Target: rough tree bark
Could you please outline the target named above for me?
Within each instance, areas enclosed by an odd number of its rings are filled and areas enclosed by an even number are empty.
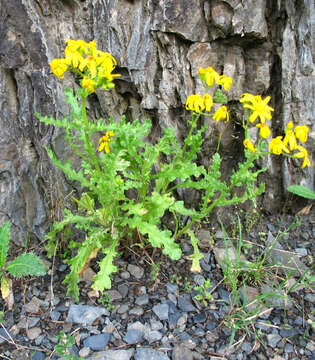
[[[62,206],[71,201],[71,192],[77,188],[55,170],[47,156],[43,145],[50,145],[62,159],[73,157],[59,130],[40,124],[35,115],[35,111],[45,115],[63,116],[69,114],[63,95],[64,86],[77,87],[70,75],[62,82],[52,75],[48,64],[54,57],[62,57],[66,39],[95,40],[101,49],[112,53],[117,60],[122,76],[118,81],[114,92],[91,95],[89,116],[95,117],[112,115],[117,118],[126,113],[128,119],[150,117],[154,123],[154,135],[158,136],[161,127],[174,127],[179,137],[185,130],[186,115],[184,108],[186,96],[202,89],[198,77],[198,68],[211,66],[234,78],[234,83],[230,93],[230,106],[232,110],[232,119],[222,141],[222,151],[226,161],[226,172],[236,164],[241,152],[242,134],[236,122],[240,113],[236,101],[244,91],[272,96],[272,104],[276,109],[272,125],[274,135],[281,131],[290,120],[311,127],[309,146],[310,159],[314,158],[314,145],[315,131],[314,120],[315,78],[314,74],[315,48],[315,13],[313,0],[224,0],[42,0],[0,0],[0,185],[0,223],[9,219],[13,224],[15,243],[23,242],[26,234],[42,239],[52,220],[59,217]],[[291,183],[300,183],[314,189],[314,166],[301,171],[297,164],[271,157],[266,160],[269,169],[266,178],[268,190],[263,198],[263,205],[267,211],[277,211],[282,205],[285,187]],[[201,159],[206,164],[216,144],[219,125],[210,122]],[[194,200],[191,194],[182,194],[189,203]]]

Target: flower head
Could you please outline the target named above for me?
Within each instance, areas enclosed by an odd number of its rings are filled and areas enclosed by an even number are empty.
[[[301,125],[303,126],[296,126],[294,131],[297,138],[303,143],[305,143],[307,140],[309,129],[306,125]]]
[[[254,145],[250,139],[248,138],[246,138],[243,142],[244,147],[248,149],[252,152],[254,152],[258,149],[255,149]]]
[[[228,91],[230,87],[232,84],[233,80],[232,78],[225,75],[221,75],[218,80],[218,85],[222,85],[225,91]]]
[[[55,75],[60,78],[63,79],[64,77],[64,73],[68,70],[68,66],[65,60],[66,59],[53,59],[50,64],[51,69],[54,74]]]
[[[271,120],[272,116],[270,112],[275,110],[267,104],[270,100],[270,96],[268,96],[264,99],[262,99],[261,95],[257,95],[255,96],[251,94],[247,93],[246,93],[244,94],[243,94],[240,100],[241,103],[244,103],[243,107],[246,108],[250,109],[252,112],[249,118],[249,122],[253,122],[258,118],[256,117],[260,117],[260,119],[261,123],[265,123],[265,119]]]
[[[307,150],[303,147],[299,145],[297,145],[296,148],[296,150],[300,150],[300,152],[295,154],[294,155],[295,158],[304,158],[303,164],[302,164],[301,168],[305,168],[306,166],[310,166],[310,159],[309,161]]]
[[[217,122],[223,119],[226,119],[227,123],[229,120],[229,115],[227,109],[228,108],[224,105],[217,109],[217,110],[213,116],[213,120],[214,118]]]
[[[206,93],[203,97],[203,101],[204,107],[206,112],[210,112],[213,105],[213,99],[211,95]]]
[[[278,137],[271,139],[270,143],[269,144],[269,148],[272,153],[276,155],[281,155],[284,150],[286,153],[290,153],[290,152],[284,144],[282,140],[282,136],[278,136]]]
[[[191,110],[197,113],[200,113],[200,111],[204,110],[205,106],[203,101],[203,97],[199,94],[191,94],[193,95],[189,95],[186,101],[186,108],[187,110]]]
[[[292,151],[296,148],[297,144],[295,135],[293,131],[291,130],[287,130],[285,136],[284,141],[283,139],[283,143],[286,147],[289,143],[289,147],[290,151]]]
[[[208,87],[209,86],[213,86],[215,81],[217,84],[221,76],[211,67],[207,67],[209,68],[200,68],[199,71],[200,79],[205,81]]]
[[[89,89],[87,90],[91,93],[95,92],[95,85],[96,85],[94,80],[90,79],[89,78],[85,76],[82,80],[81,86],[84,88]]]
[[[264,123],[260,123],[255,126],[261,129],[260,130],[259,133],[261,137],[266,139],[270,136],[271,132],[268,126]]]
[[[99,143],[100,143],[98,150],[99,152],[103,150],[104,149],[107,154],[110,153],[109,143],[113,140],[112,138],[114,135],[114,131],[107,131],[104,136],[99,139]]]

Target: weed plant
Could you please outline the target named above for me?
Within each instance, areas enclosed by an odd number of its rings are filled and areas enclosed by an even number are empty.
[[[121,76],[115,72],[116,61],[111,54],[98,50],[95,41],[68,40],[64,58],[51,60],[51,69],[56,76],[62,79],[67,71],[72,72],[80,82],[80,87],[76,94],[70,89],[65,90],[66,100],[71,109],[71,116],[60,119],[36,114],[40,121],[64,129],[66,139],[81,162],[78,168],[71,163],[59,160],[51,148],[46,148],[52,161],[70,180],[79,182],[84,191],[80,198],[74,199],[77,204],[77,210],[64,209],[64,219],[55,223],[46,237],[48,255],[52,257],[58,245],[58,234],[70,227],[84,233],[86,237],[82,240],[74,236],[69,246],[76,255],[68,260],[70,272],[65,279],[69,293],[79,300],[79,275],[94,257],[101,256],[92,287],[102,292],[111,287],[111,277],[118,269],[115,263],[121,241],[127,238],[132,239],[144,248],[149,244],[174,260],[180,259],[182,252],[178,241],[183,235],[191,240],[193,248],[191,271],[201,271],[199,261],[203,257],[198,248],[198,241],[192,229],[194,225],[204,221],[215,208],[242,203],[250,199],[256,207],[256,198],[264,192],[264,184],[258,184],[258,176],[265,168],[256,170],[254,166],[255,161],[269,154],[282,155],[304,159],[301,167],[310,166],[307,151],[297,141],[304,143],[307,139],[308,130],[307,126],[295,126],[291,122],[286,129],[285,137],[279,136],[270,140],[268,149],[267,139],[271,132],[266,122],[271,120],[273,108],[268,105],[270,97],[263,99],[261,95],[243,94],[240,100],[245,110],[242,125],[244,129],[244,160],[237,165],[228,181],[222,181],[220,147],[222,132],[218,140],[217,150],[211,158],[211,165],[207,168],[197,163],[197,158],[200,153],[206,126],[200,124],[200,116],[210,116],[216,121],[229,121],[227,93],[233,81],[231,77],[218,74],[212,67],[199,69],[200,78],[205,90],[204,94],[190,94],[186,101],[186,108],[191,114],[188,133],[182,143],[177,139],[173,128],[164,129],[161,137],[153,144],[145,141],[151,132],[151,121],[147,119],[127,121],[124,115],[118,122],[112,118],[91,121],[87,114],[87,98],[97,89],[109,91],[114,87],[114,78]],[[175,193],[178,189],[195,189],[201,193],[201,201],[197,207],[189,208],[182,200],[178,200]],[[174,232],[162,226],[161,219],[166,213],[172,214],[176,225]],[[256,143],[250,139],[249,130],[256,119],[259,135]],[[98,145],[93,141],[95,134],[101,134]],[[181,217],[186,217],[190,220],[182,226]],[[210,87],[215,87],[213,98],[210,94]],[[131,191],[135,196],[129,197]]]

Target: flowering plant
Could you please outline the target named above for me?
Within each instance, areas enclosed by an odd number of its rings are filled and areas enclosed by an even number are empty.
[[[125,116],[117,123],[111,118],[94,122],[88,118],[86,108],[86,98],[98,88],[109,90],[113,88],[114,84],[116,61],[110,54],[98,50],[94,41],[87,43],[81,40],[68,40],[64,59],[54,59],[50,65],[54,74],[62,79],[66,71],[70,71],[79,76],[81,87],[76,95],[69,89],[65,90],[66,99],[72,110],[70,118],[57,119],[37,114],[38,118],[46,124],[61,127],[65,130],[66,138],[73,150],[81,160],[80,171],[76,170],[70,162],[65,163],[59,160],[51,149],[46,149],[54,164],[62,170],[70,180],[78,181],[85,190],[79,199],[74,199],[78,205],[76,213],[66,208],[63,220],[55,223],[52,229],[46,236],[48,243],[46,247],[49,255],[53,255],[57,247],[56,236],[70,225],[84,232],[85,238],[69,242],[69,247],[76,250],[76,255],[68,261],[70,272],[63,281],[68,285],[68,290],[78,301],[79,295],[79,276],[91,260],[102,253],[98,272],[94,277],[93,288],[102,291],[111,287],[111,275],[118,270],[114,262],[121,240],[137,238],[139,243],[145,250],[147,243],[160,249],[173,260],[181,258],[181,249],[177,240],[182,236],[189,236],[193,247],[191,271],[200,271],[199,261],[203,256],[198,249],[198,240],[192,230],[192,226],[208,216],[215,207],[237,204],[250,199],[255,205],[256,197],[264,191],[264,184],[256,185],[258,174],[265,169],[253,170],[255,160],[261,156],[261,152],[256,149],[247,136],[247,126],[244,121],[246,137],[245,159],[233,172],[228,182],[221,180],[221,158],[218,152],[213,155],[211,164],[208,169],[196,163],[197,156],[200,152],[206,125],[199,127],[198,120],[201,115],[209,115],[214,103],[222,103],[221,107],[212,115],[215,120],[230,119],[227,107],[227,92],[232,83],[232,79],[224,75],[220,75],[212,68],[200,69],[200,78],[206,90],[205,95],[193,94],[187,98],[186,109],[191,111],[190,128],[182,146],[175,135],[174,129],[165,129],[160,139],[153,145],[142,140],[151,133],[151,120],[127,122]],[[267,101],[247,94],[242,98],[245,107],[251,111],[250,121],[258,117],[262,119],[271,117]],[[197,208],[188,208],[184,202],[175,198],[175,191],[181,188],[195,189],[201,192],[201,202]],[[166,212],[173,216],[176,227],[172,230],[163,227],[161,220]],[[179,220],[181,216],[189,217],[190,221],[181,228]],[[217,89],[214,98],[206,91],[212,86],[222,87]],[[98,145],[93,142],[94,133],[102,133]],[[241,195],[235,195],[235,188],[242,188]],[[265,138],[267,130],[261,125],[260,129]],[[295,130],[295,134],[301,139],[301,130]]]

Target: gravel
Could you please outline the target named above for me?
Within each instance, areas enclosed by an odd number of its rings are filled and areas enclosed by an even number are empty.
[[[315,295],[310,288],[300,288],[288,295],[286,286],[279,285],[276,289],[272,288],[272,279],[261,285],[249,284],[242,293],[241,300],[232,308],[233,301],[230,288],[225,286],[221,269],[214,256],[213,245],[207,244],[205,231],[202,235],[204,257],[201,263],[202,273],[190,273],[190,261],[183,259],[175,263],[164,257],[156,282],[152,281],[150,273],[152,269],[147,265],[145,256],[141,251],[136,259],[133,255],[121,257],[116,263],[120,270],[114,278],[112,290],[107,291],[110,300],[109,304],[101,302],[101,297],[87,295],[91,290],[90,283],[80,282],[80,304],[74,304],[73,300],[65,295],[65,288],[61,283],[69,269],[63,264],[56,263],[54,273],[54,298],[50,292],[51,276],[31,279],[24,294],[16,285],[14,294],[15,302],[13,312],[6,311],[0,332],[1,356],[19,360],[14,354],[16,347],[10,341],[7,331],[17,345],[32,347],[29,353],[34,352],[32,360],[53,360],[61,357],[51,353],[58,341],[56,337],[62,330],[75,337],[74,351],[86,360],[207,360],[225,357],[232,360],[280,359],[289,360],[296,359],[311,360],[315,349],[315,345],[312,336],[312,320],[314,323],[314,311]],[[262,290],[275,293],[264,307],[260,309],[261,314],[255,318],[255,313],[249,313],[245,316],[254,316],[253,328],[260,332],[260,340],[265,345],[260,347],[253,334],[246,334],[241,324],[233,342],[236,346],[229,348],[232,332],[228,324],[236,321],[240,318],[233,316],[233,309],[239,309],[244,300],[248,304],[255,296],[260,294]],[[311,266],[310,255],[314,246],[312,242],[314,230],[313,222],[309,219],[288,233],[281,240],[281,249],[288,253],[294,253],[306,269]],[[293,220],[290,216],[280,218],[272,217],[264,220],[256,230],[252,229],[249,236],[251,242],[260,241],[260,233],[265,233],[267,238],[275,239],[279,231],[283,231]],[[211,282],[211,290],[214,301],[207,300],[208,305],[194,299],[196,285],[202,286],[208,278]],[[246,259],[261,248],[249,248]],[[277,246],[277,262],[281,252]],[[249,311],[255,311],[255,306],[251,306]],[[287,254],[284,260],[289,263]],[[185,246],[188,252],[190,246]]]

